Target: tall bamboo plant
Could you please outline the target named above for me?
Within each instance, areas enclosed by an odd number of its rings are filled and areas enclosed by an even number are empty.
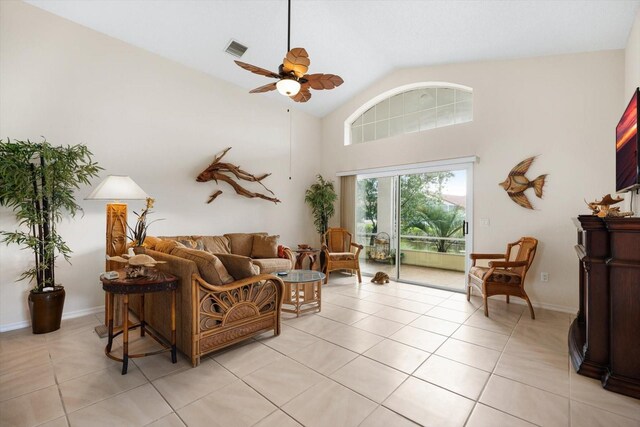
[[[55,263],[57,256],[62,255],[68,262],[72,251],[58,233],[56,224],[61,221],[64,215],[74,216],[83,209],[75,202],[74,191],[84,184],[90,184],[90,178],[95,177],[101,169],[91,158],[92,154],[85,145],[63,146],[53,146],[44,139],[40,143],[9,139],[0,141],[0,205],[12,209],[21,229],[14,231],[1,231],[2,241],[8,245],[14,243],[33,251],[35,264],[21,275],[20,280],[29,279],[34,283],[34,291],[41,291],[46,287],[55,287]]]
[[[311,207],[314,218],[314,223],[319,234],[323,237],[328,228],[328,222],[335,212],[334,204],[337,198],[333,181],[325,180],[321,175],[317,175],[317,181],[306,190],[305,197],[305,202]]]

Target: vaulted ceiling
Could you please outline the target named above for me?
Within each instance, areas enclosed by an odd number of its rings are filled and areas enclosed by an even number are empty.
[[[394,69],[478,60],[514,58],[624,48],[635,16],[640,6],[639,0],[571,1],[537,1],[531,0],[509,1],[292,0],[291,47],[306,47],[311,59],[310,72],[336,73],[346,82],[332,91],[315,92],[309,103],[291,105],[319,117],[325,115],[368,86]],[[243,71],[232,62],[235,58],[224,52],[227,42],[234,39],[250,47],[241,60],[275,71],[286,53],[287,23],[287,0],[26,0],[31,4],[98,31],[248,89],[268,83],[268,79]],[[268,96],[284,102],[290,102],[276,92],[252,96]]]

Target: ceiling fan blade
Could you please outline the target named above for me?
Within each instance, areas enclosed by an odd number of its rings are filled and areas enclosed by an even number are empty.
[[[308,54],[304,48],[295,48],[287,52],[286,56],[283,60],[283,70],[288,73],[293,72],[295,76],[299,78],[305,75],[308,70],[310,64],[310,60]]]
[[[262,93],[274,90],[276,89],[276,82],[272,82],[272,83],[267,84],[254,89],[249,92],[250,93]]]
[[[278,74],[273,72],[253,65],[236,60],[235,63],[242,68],[256,74],[268,77],[280,79],[282,77]]]
[[[318,73],[316,74],[305,75],[303,78],[307,80],[307,84],[314,90],[329,90],[339,86],[344,82],[342,78],[336,75],[332,74],[326,74]]]
[[[296,95],[289,97],[296,102],[307,102],[311,97],[312,96],[308,86],[304,83],[300,91],[299,91]]]

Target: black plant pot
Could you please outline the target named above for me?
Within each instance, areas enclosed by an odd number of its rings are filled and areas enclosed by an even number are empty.
[[[29,311],[31,316],[32,330],[34,334],[41,334],[51,332],[59,329],[60,327],[65,297],[65,291],[63,286],[56,286],[53,291],[47,292],[31,291],[28,298]]]

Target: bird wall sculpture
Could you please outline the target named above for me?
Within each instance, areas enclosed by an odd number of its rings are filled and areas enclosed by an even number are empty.
[[[536,196],[541,199],[543,195],[543,188],[547,174],[541,175],[531,181],[525,176],[526,173],[536,157],[537,156],[533,156],[522,161],[515,166],[510,172],[507,178],[503,182],[499,183],[513,201],[524,208],[534,209],[524,192],[529,188],[533,188]]]

